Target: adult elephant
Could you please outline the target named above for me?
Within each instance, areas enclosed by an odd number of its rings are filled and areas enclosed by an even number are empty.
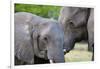
[[[90,40],[94,38],[94,36],[92,35],[94,32],[93,28],[94,30],[93,25],[93,24],[92,25],[91,27],[91,23],[94,23],[95,22],[91,22],[94,20],[93,17],[93,13],[91,13],[92,11],[90,10],[95,10],[93,8],[89,9],[91,8],[84,8],[80,7],[82,8],[78,7],[63,7],[60,12],[59,21],[60,24],[61,22],[64,32],[64,39],[65,37],[64,42],[64,48],[66,52],[68,52],[74,48],[76,42],[83,40],[88,40],[89,44],[88,48],[91,52],[92,51],[93,45],[91,47],[91,44],[95,44],[94,43],[93,39],[92,41]],[[92,29],[92,33],[91,35],[91,30],[89,29]],[[88,39],[89,36],[89,41]],[[88,29],[87,27],[88,25]]]
[[[64,58],[63,47],[64,37],[63,37],[64,35],[62,29],[60,27],[58,22],[57,21],[44,18],[41,17],[30,13],[24,12],[17,12],[19,13],[15,13],[14,17],[15,29],[15,65],[24,64],[34,64],[41,63],[42,60],[42,63],[45,63],[45,60],[51,60],[48,62],[53,63],[51,62],[56,63],[64,62]],[[37,58],[41,59],[39,60],[39,62]]]

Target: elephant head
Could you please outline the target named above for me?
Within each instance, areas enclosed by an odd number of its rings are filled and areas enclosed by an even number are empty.
[[[19,59],[25,61],[29,63],[33,63],[35,62],[34,57],[34,55],[41,58],[48,59],[54,63],[60,62],[64,62],[64,58],[63,47],[64,37],[63,37],[64,35],[62,29],[60,27],[58,22],[57,21],[44,18],[38,16],[30,13],[22,12],[18,12],[20,13],[15,13],[15,19],[14,17],[15,21],[15,56]]]
[[[60,12],[59,21],[60,24],[61,22],[64,32],[64,48],[66,52],[68,52],[72,49],[74,48],[75,41],[76,42],[77,42],[84,39],[87,39],[87,22],[89,15],[89,8],[85,8],[75,7],[63,7]]]

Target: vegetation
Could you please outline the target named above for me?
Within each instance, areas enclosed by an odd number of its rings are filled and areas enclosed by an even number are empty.
[[[50,18],[58,19],[59,13],[61,7],[59,6],[54,6],[44,5],[40,5],[26,4],[15,4],[15,12],[29,12],[43,17]]]

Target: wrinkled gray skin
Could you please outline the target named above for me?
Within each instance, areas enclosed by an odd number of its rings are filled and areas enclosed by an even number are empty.
[[[94,18],[92,17],[94,16],[90,16],[90,9],[89,8],[85,8],[73,7],[63,7],[60,12],[59,21],[60,24],[61,22],[64,32],[64,50],[65,48],[67,53],[68,52],[74,48],[76,42],[83,40],[88,40],[88,36],[90,40],[89,40],[89,44],[91,44],[90,39],[91,41],[91,37],[92,39],[94,38],[93,35],[87,34],[90,33],[90,29],[94,29],[93,28],[92,26],[94,25],[90,26],[91,21],[91,17]],[[91,45],[89,45],[89,50],[91,50]],[[87,22],[88,24],[88,31],[87,28]],[[93,39],[92,41],[92,43],[94,43]],[[88,21],[89,18],[89,23]],[[93,33],[92,31],[91,33]]]
[[[52,60],[55,64],[56,63],[64,62],[63,45],[64,39],[63,35],[64,36],[63,32],[59,25],[57,21],[44,18],[40,17],[30,13],[24,12],[17,12],[19,13],[15,13],[14,17],[15,21],[14,19],[15,27],[15,57],[17,57],[17,59],[25,62],[29,64],[34,64],[35,60],[34,61],[34,56],[36,56],[40,58]]]

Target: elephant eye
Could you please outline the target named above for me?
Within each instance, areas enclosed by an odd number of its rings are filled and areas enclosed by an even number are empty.
[[[74,27],[74,21],[73,23],[72,19],[68,19],[70,20],[67,20],[67,22],[69,26],[70,27]]]
[[[43,39],[47,41],[47,37],[43,37],[45,38]]]
[[[43,40],[46,42],[48,42],[48,38],[46,37],[45,36]]]
[[[74,28],[75,26],[73,22],[72,21],[69,23],[70,27]]]
[[[70,25],[73,26],[74,26],[73,22],[70,22]]]

